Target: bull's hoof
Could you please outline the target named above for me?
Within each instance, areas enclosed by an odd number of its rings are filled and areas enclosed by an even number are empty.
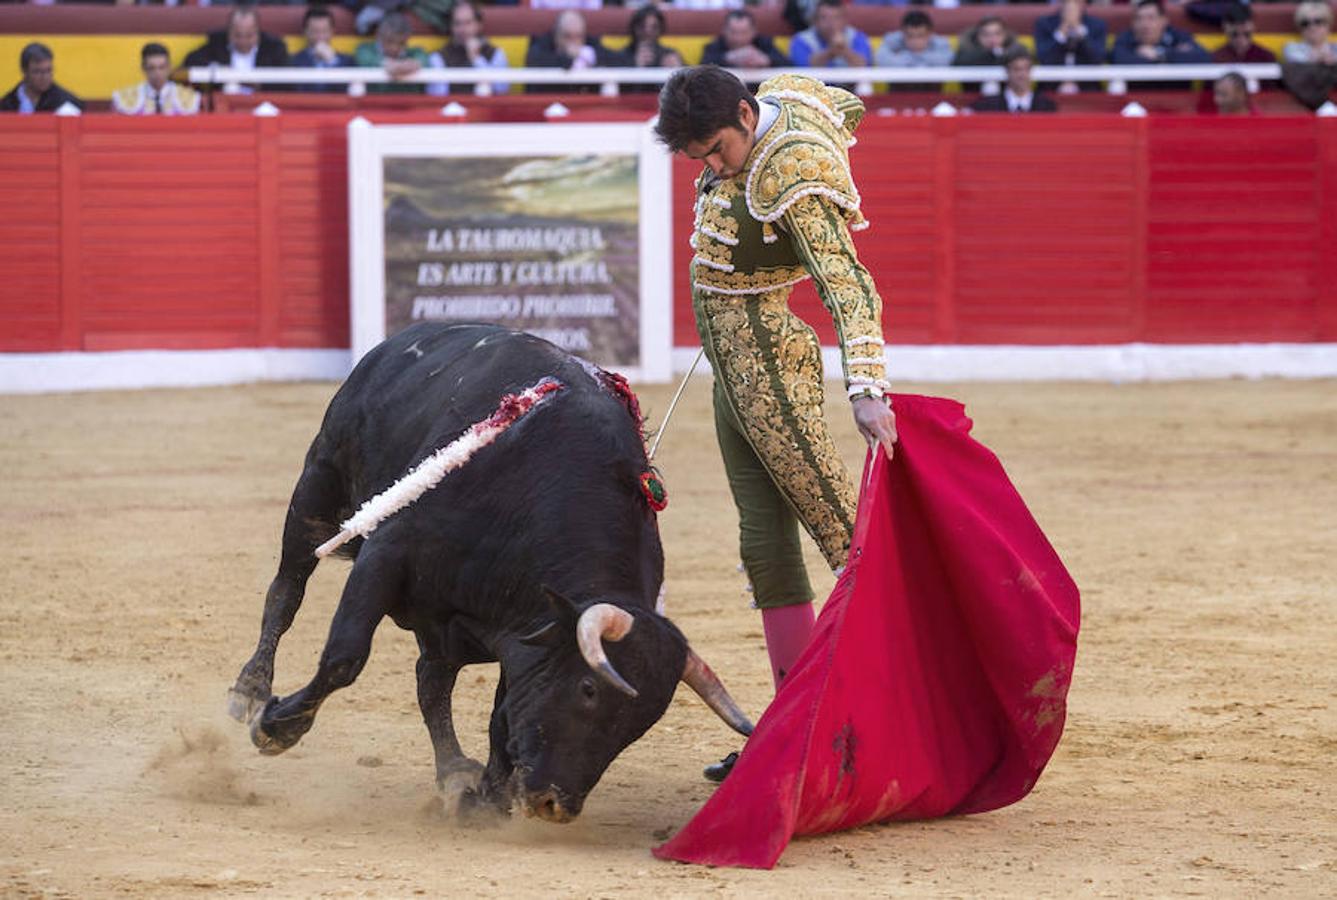
[[[510,815],[510,807],[502,808],[488,800],[477,789],[468,789],[461,794],[452,816],[454,821],[459,825],[471,828],[498,827],[508,820]],[[452,815],[450,811],[445,811],[448,816]]]
[[[438,774],[437,782],[442,814],[449,820],[464,820],[469,810],[479,805],[478,792],[482,774],[484,770],[483,765],[464,756],[446,765]]]
[[[266,714],[277,702],[277,698],[271,698],[268,702],[254,712],[249,721],[249,731],[252,742],[262,755],[273,756],[281,754],[296,743],[296,739],[285,741],[265,730],[264,721]]]
[[[270,698],[269,693],[263,696],[245,691],[238,685],[230,689],[228,693],[228,714],[235,720],[242,723],[248,723],[259,713]]]

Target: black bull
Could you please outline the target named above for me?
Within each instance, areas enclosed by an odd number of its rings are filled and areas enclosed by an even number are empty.
[[[252,740],[263,753],[276,754],[294,745],[312,725],[318,708],[330,693],[352,683],[367,660],[374,630],[385,615],[418,637],[417,698],[435,750],[437,783],[466,809],[481,806],[508,810],[516,800],[526,811],[556,822],[572,819],[612,759],[663,715],[680,679],[688,682],[730,725],[747,734],[751,726],[676,627],[655,609],[663,577],[663,554],[654,513],[643,495],[639,478],[649,467],[638,423],[601,373],[535,337],[490,326],[422,324],[401,332],[366,355],[333,398],[304,462],[286,517],[279,570],[267,593],[258,650],[242,669],[231,696],[231,713],[250,722]],[[272,697],[274,655],[279,639],[292,623],[317,560],[313,553],[364,501],[387,488],[412,467],[492,413],[502,395],[522,390],[548,376],[564,387],[414,503],[340,551],[354,558],[315,676],[305,687],[285,697]],[[454,732],[450,697],[461,666],[497,661],[501,670],[490,726],[490,754],[485,768],[464,756]]]

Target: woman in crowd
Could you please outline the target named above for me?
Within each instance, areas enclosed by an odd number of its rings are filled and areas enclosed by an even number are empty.
[[[447,41],[440,51],[431,55],[431,66],[439,68],[465,68],[502,70],[508,68],[508,60],[503,51],[489,42],[484,35],[482,10],[475,0],[458,0],[452,5]],[[503,81],[454,86],[456,90],[480,95],[503,94],[509,90],[509,84]],[[431,93],[440,95],[451,92],[450,84],[432,85]]]
[[[1302,2],[1295,9],[1295,21],[1301,40],[1286,44],[1283,49],[1283,63],[1312,63],[1337,66],[1337,45],[1330,41],[1333,18],[1333,9],[1327,2],[1314,2]]]
[[[961,35],[952,65],[961,66],[1001,66],[1007,53],[1018,45],[1017,39],[1007,28],[1002,19],[996,16],[987,16]]]
[[[1007,28],[1002,19],[996,16],[987,16],[961,35],[952,63],[956,66],[1004,66],[1007,53],[1020,46],[1015,36]],[[997,95],[1002,87],[999,82],[989,81],[980,84],[981,95],[988,96]]]
[[[666,33],[666,21],[662,12],[654,6],[644,6],[634,12],[629,23],[629,42],[623,54],[626,67],[655,68],[661,67],[676,68],[683,66],[683,60],[676,50],[662,44],[660,39]],[[660,84],[633,84],[620,87],[623,93],[658,93]]]

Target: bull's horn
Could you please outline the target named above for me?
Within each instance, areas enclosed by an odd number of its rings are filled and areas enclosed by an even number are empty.
[[[577,624],[577,639],[581,654],[591,669],[595,670],[613,687],[633,698],[638,696],[638,692],[622,678],[609,661],[602,646],[602,640],[621,641],[634,625],[634,618],[625,610],[612,604],[600,603],[588,608],[581,614]]]
[[[722,720],[732,728],[745,736],[751,735],[754,726],[737,705],[719,679],[707,664],[689,646],[687,660],[681,680],[691,687]]]

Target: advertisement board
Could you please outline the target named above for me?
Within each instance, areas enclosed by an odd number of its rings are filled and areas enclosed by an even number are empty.
[[[538,335],[577,355],[639,381],[662,381],[671,378],[671,278],[668,158],[645,124],[597,124],[377,126],[360,119],[349,124],[353,359],[387,336],[420,321],[491,322]]]

